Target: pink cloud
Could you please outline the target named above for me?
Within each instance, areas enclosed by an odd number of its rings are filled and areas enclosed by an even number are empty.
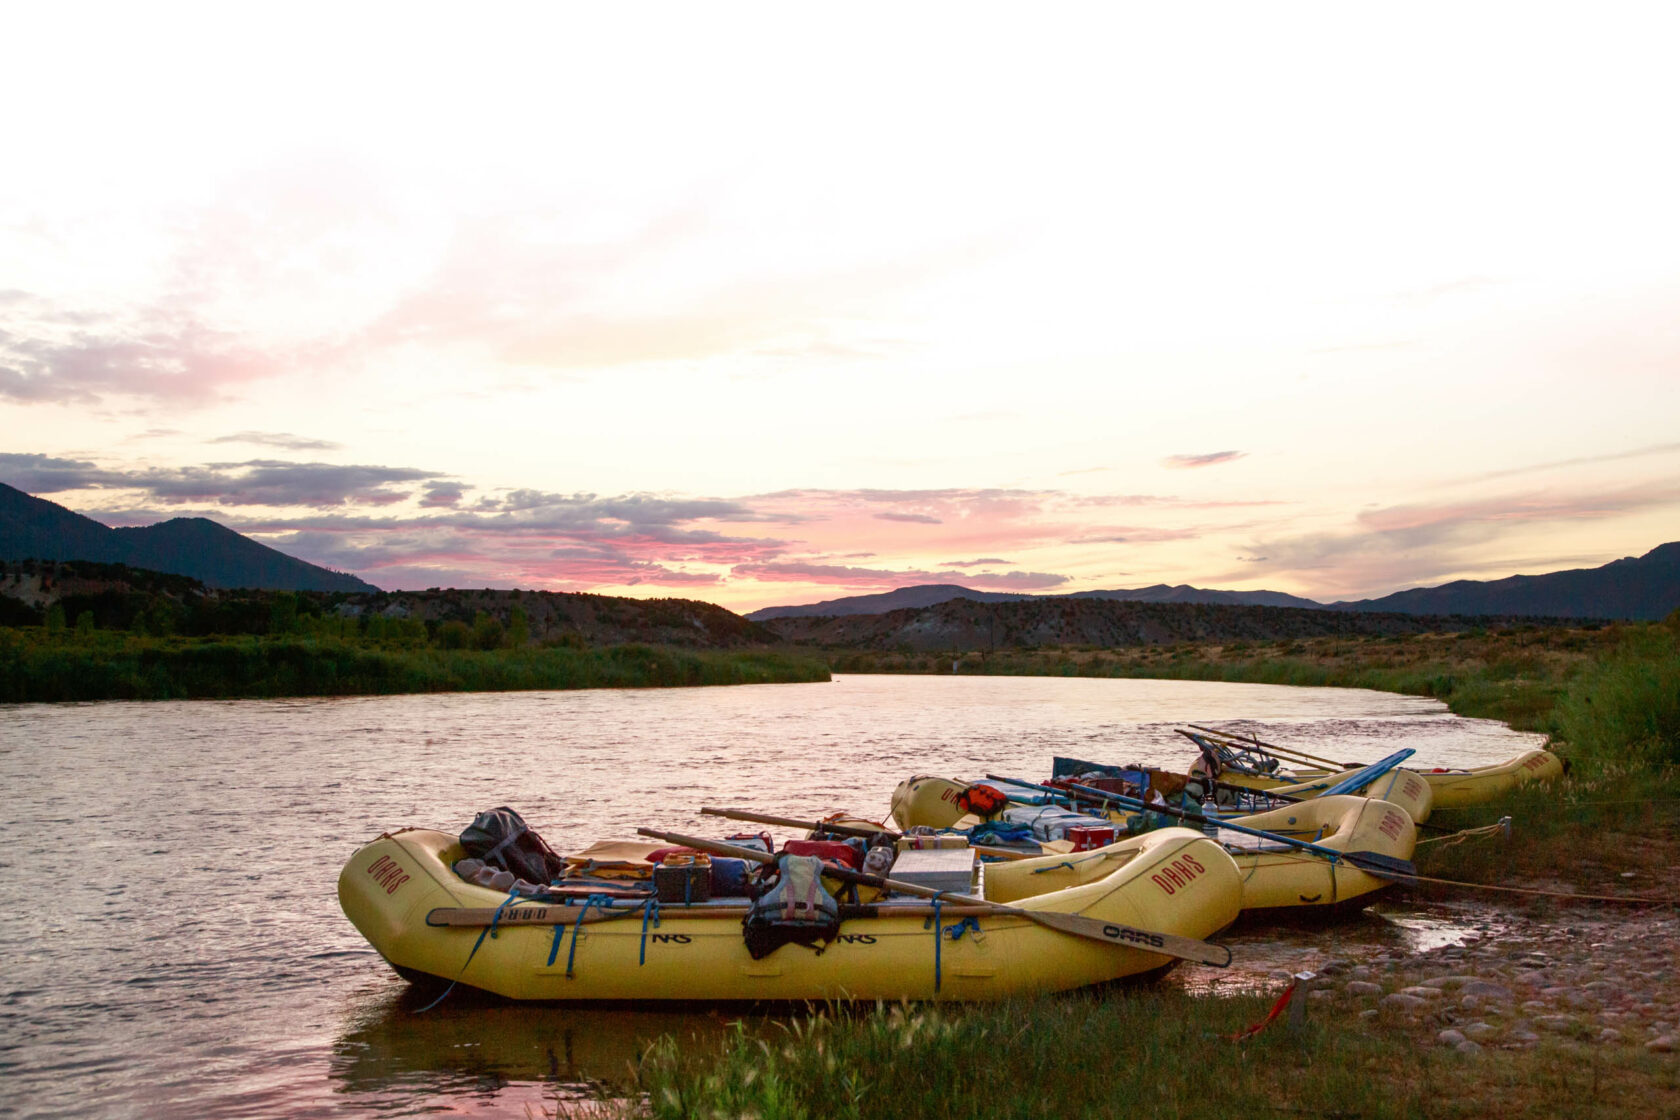
[[[1230,450],[1199,454],[1182,454],[1169,456],[1161,462],[1170,469],[1193,469],[1230,462],[1245,456],[1245,452]]]

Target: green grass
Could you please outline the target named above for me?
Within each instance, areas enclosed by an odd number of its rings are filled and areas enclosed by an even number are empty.
[[[1462,1055],[1442,1047],[1420,1046],[1343,1011],[1314,1008],[1300,1029],[1281,1018],[1257,1037],[1238,1043],[1231,1037],[1265,1016],[1271,996],[1194,997],[1170,990],[1148,988],[1041,998],[972,1007],[890,1006],[792,1020],[778,1033],[741,1031],[718,1052],[681,1052],[669,1041],[653,1048],[627,1083],[604,1087],[603,1100],[554,1113],[678,1120],[752,1116],[771,1120],[854,1120],[1081,1117],[1257,1118],[1294,1115],[1383,1118],[1542,1114],[1560,1117],[1652,1115],[1680,1103],[1680,1066],[1654,1055],[1553,1045],[1534,1052]]]
[[[159,638],[104,632],[82,637],[18,629],[0,629],[0,702],[226,698],[711,685],[829,680],[827,667],[814,659],[764,651],[695,651],[635,644],[590,649],[563,647],[486,650],[391,649],[341,639],[284,637]]]

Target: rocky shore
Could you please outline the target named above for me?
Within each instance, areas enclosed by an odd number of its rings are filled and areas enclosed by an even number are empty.
[[[1354,1013],[1408,1034],[1420,1045],[1438,1045],[1471,1054],[1487,1049],[1528,1049],[1549,1037],[1592,1046],[1642,1047],[1655,1055],[1680,1052],[1680,913],[1673,908],[1609,906],[1593,910],[1568,908],[1545,920],[1499,912],[1454,943],[1416,954],[1384,949],[1362,959],[1330,958],[1305,983],[1311,1014]]]

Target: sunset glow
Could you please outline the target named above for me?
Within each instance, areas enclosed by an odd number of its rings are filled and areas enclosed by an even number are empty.
[[[1616,6],[1565,16],[1522,7],[1271,7],[986,9],[970,5],[852,6],[841,12],[774,5],[440,8],[305,6],[13,11],[0,90],[10,108],[0,217],[0,481],[116,526],[203,515],[291,554],[391,589],[485,585],[699,598],[742,611],[930,582],[1041,593],[1179,583],[1347,600],[1443,582],[1596,565],[1680,538],[1680,165],[1672,154],[1675,18],[1665,6]]]

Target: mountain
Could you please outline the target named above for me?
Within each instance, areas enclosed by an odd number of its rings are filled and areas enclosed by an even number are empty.
[[[766,607],[743,616],[756,622],[777,618],[841,616],[884,613],[895,610],[921,608],[960,598],[983,602],[1019,601],[1035,597],[1028,594],[978,591],[951,584],[909,586],[884,593],[851,596],[804,605]]]
[[[142,528],[113,529],[53,503],[0,483],[0,560],[81,560],[123,564],[144,569],[189,576],[217,588],[249,587],[281,590],[378,591],[376,587],[353,576],[313,565],[268,547],[204,518],[178,518]]]
[[[1265,591],[1248,592],[1200,589],[1186,585],[1170,586],[1163,584],[1137,589],[1096,590],[1062,595],[1034,595],[1019,593],[977,591],[951,584],[912,586],[885,593],[846,597],[807,605],[767,607],[747,614],[746,618],[758,622],[781,618],[832,617],[882,613],[904,609],[917,609],[960,599],[985,603],[1087,599],[1165,603],[1185,603],[1295,607],[1322,610],[1320,603],[1279,592]]]
[[[1342,611],[1380,611],[1413,614],[1508,615],[1544,615],[1573,618],[1656,620],[1680,607],[1680,541],[1661,545],[1641,557],[1620,559],[1597,568],[1568,570],[1537,576],[1520,575],[1492,581],[1461,580],[1430,588],[1416,588],[1373,599],[1331,604],[1331,609]]]
[[[1187,643],[1271,641],[1333,637],[1384,637],[1462,630],[1494,621],[1371,611],[1344,611],[1230,604],[1034,597],[1024,601],[988,604],[957,598],[923,608],[907,608],[879,614],[775,619],[764,624],[786,641],[799,645],[890,652],[976,651],[1077,646],[1105,649]]]

